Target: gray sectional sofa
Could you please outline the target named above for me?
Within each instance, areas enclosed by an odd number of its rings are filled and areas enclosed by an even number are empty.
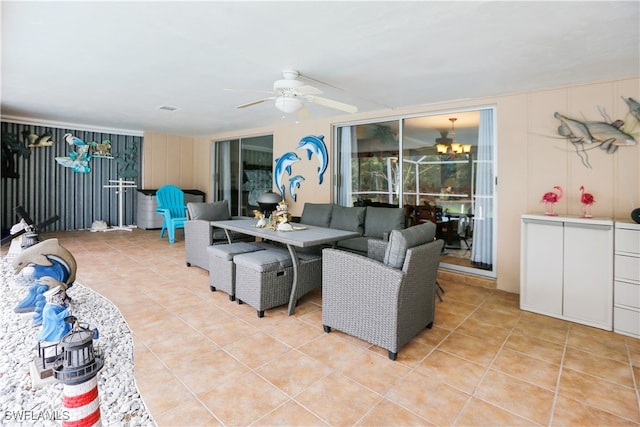
[[[371,207],[345,207],[329,203],[325,204],[305,203],[304,210],[298,222],[305,224],[359,232],[361,236],[340,241],[337,245],[338,248],[361,254],[367,254],[369,239],[381,240],[387,240],[391,230],[398,230],[407,228],[403,208]],[[212,203],[194,202],[187,203],[188,217],[184,227],[186,264],[190,266],[194,265],[209,270],[209,259],[207,253],[207,246],[228,242],[224,230],[210,226],[210,221],[246,218],[230,216],[227,200]],[[255,241],[254,237],[232,232],[232,241]],[[300,249],[301,254],[307,252],[321,254],[321,247]]]
[[[407,227],[403,208],[371,207],[346,207],[334,204],[327,204],[305,203],[303,211],[299,221],[302,224],[312,225],[359,232],[361,236],[340,241],[336,244],[338,248],[361,254],[367,254],[369,239],[387,240],[389,233],[393,230],[399,230]]]

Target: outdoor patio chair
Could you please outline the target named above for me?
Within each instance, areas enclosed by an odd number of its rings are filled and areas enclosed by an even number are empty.
[[[179,188],[173,185],[165,185],[158,189],[156,193],[156,198],[158,203],[158,207],[155,212],[163,216],[164,219],[160,235],[162,239],[166,229],[168,232],[169,243],[175,243],[175,230],[180,228],[184,230],[184,224],[187,220],[186,207],[184,201],[184,192]]]
[[[334,249],[324,249],[322,265],[322,311],[323,327],[326,333],[334,328],[388,350],[390,360],[396,360],[398,351],[423,329],[432,327],[435,315],[436,277],[440,259],[440,252],[444,244],[443,240],[433,240],[433,224],[424,224],[392,232],[382,260]]]

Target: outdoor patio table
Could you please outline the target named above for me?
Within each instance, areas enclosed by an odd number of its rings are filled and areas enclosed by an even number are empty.
[[[337,241],[360,236],[358,232],[300,224],[291,224],[296,228],[292,231],[275,231],[269,228],[260,228],[256,227],[257,220],[253,219],[245,219],[241,220],[212,221],[210,225],[224,229],[230,243],[231,239],[228,232],[233,231],[242,233],[285,244],[291,257],[293,265],[293,283],[288,308],[288,314],[291,315],[295,312],[295,299],[298,275],[299,261],[296,251],[297,246],[301,248],[316,246],[324,244],[335,244]]]

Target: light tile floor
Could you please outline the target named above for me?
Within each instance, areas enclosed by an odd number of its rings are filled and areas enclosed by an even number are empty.
[[[321,292],[312,293],[301,302],[293,316],[287,316],[284,307],[267,311],[261,320],[250,306],[230,302],[226,293],[209,291],[207,272],[196,267],[185,267],[183,235],[178,231],[177,242],[172,245],[155,230],[96,232],[82,231],[42,234],[41,239],[56,237],[78,260],[78,281],[111,299],[123,313],[133,333],[135,346],[135,375],[141,394],[159,426],[259,425],[332,425],[339,426],[462,425],[510,426],[521,425],[639,425],[640,340],[519,310],[517,295],[441,279],[445,292],[443,303],[438,301],[434,328],[423,332],[399,352],[396,363],[388,360],[386,351],[337,331],[323,333],[321,321]]]

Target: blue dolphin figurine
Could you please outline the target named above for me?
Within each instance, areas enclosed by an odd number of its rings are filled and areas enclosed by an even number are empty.
[[[300,189],[300,182],[305,180],[302,176],[298,175],[297,175],[289,179],[289,191],[295,203],[296,200],[297,202],[297,198],[296,189]]]
[[[275,184],[282,196],[283,201],[285,197],[285,186],[282,181],[283,176],[285,171],[291,176],[291,165],[296,162],[301,160],[295,153],[291,152],[287,152],[280,157],[275,160],[276,165],[275,167],[274,176]]]
[[[319,184],[323,184],[323,177],[328,165],[328,157],[326,145],[323,140],[324,136],[323,135],[315,136],[310,135],[302,138],[298,144],[297,149],[303,149],[307,150],[308,157],[309,161],[314,153],[321,164],[318,168],[318,174]]]

